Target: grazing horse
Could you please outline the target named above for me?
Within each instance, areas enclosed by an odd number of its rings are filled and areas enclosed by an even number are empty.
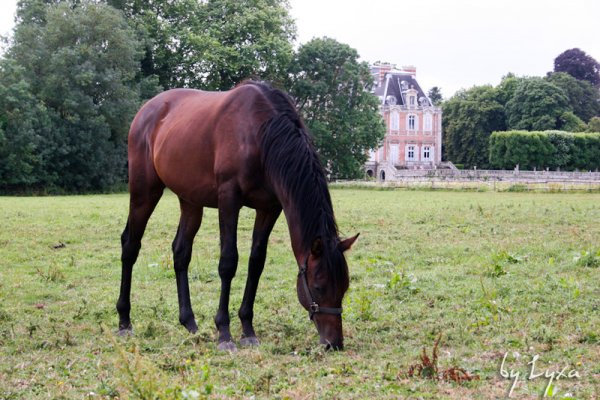
[[[194,238],[201,224],[204,207],[218,208],[220,235],[220,257],[218,270],[221,281],[221,294],[215,321],[218,332],[218,349],[236,351],[230,331],[229,302],[231,283],[238,265],[237,230],[239,212],[242,206],[254,208],[256,212],[246,286],[239,314],[243,331],[240,343],[245,346],[259,344],[253,325],[253,308],[258,284],[265,263],[268,238],[282,210],[287,220],[294,255],[298,264],[297,293],[301,305],[306,308],[320,335],[320,343],[334,349],[343,349],[342,314],[342,299],[349,285],[348,269],[343,252],[350,248],[358,236],[340,240],[324,172],[310,137],[291,100],[286,94],[265,84],[249,81],[227,92],[208,92],[189,89],[176,89],[163,92],[146,103],[136,115],[130,129],[128,143],[130,206],[127,223],[121,238],[122,248],[122,277],[117,309],[119,316],[119,333],[131,332],[130,301],[132,270],[141,246],[141,240],[147,223],[166,186],[178,196],[181,214],[178,229],[172,245],[179,306],[179,320],[192,334],[198,330],[192,309],[187,275]]]

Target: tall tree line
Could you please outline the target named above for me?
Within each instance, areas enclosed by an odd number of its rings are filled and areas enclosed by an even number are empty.
[[[544,77],[518,77],[512,74],[506,75],[498,86],[477,86],[467,90],[460,91],[442,104],[443,114],[443,135],[444,158],[467,168],[490,168],[489,139],[491,134],[496,131],[516,130],[533,131],[559,130],[571,132],[598,132],[600,125],[600,64],[579,49],[570,49],[560,54],[555,60],[555,69]]]
[[[67,192],[104,191],[126,180],[126,136],[131,119],[144,101],[161,91],[177,87],[190,87],[207,90],[228,90],[247,78],[266,80],[287,91],[300,103],[309,128],[315,132],[315,144],[332,177],[356,177],[369,149],[377,147],[384,133],[374,98],[368,93],[371,80],[366,64],[358,62],[358,54],[348,46],[330,39],[316,39],[294,50],[295,24],[289,13],[289,6],[286,0],[159,0],[150,2],[139,0],[19,0],[15,28],[0,62],[0,192],[59,190]],[[334,65],[338,72],[336,80],[314,73],[314,59],[319,59],[325,65]],[[328,99],[346,100],[332,107]]]

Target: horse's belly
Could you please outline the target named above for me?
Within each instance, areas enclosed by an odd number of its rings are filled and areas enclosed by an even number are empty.
[[[217,180],[213,170],[212,163],[209,156],[203,159],[196,154],[190,152],[188,147],[187,151],[178,151],[172,148],[170,152],[163,151],[155,153],[154,160],[154,164],[158,175],[165,185],[181,198],[188,202],[199,206],[212,207],[217,207]]]

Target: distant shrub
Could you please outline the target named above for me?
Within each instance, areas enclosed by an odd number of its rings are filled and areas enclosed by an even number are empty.
[[[600,169],[600,133],[574,133],[559,131],[507,131],[505,132],[493,132],[490,138],[490,163],[493,168],[504,169],[513,169],[517,164],[521,170],[531,170],[535,169],[542,170],[548,168],[554,170],[558,169],[565,170],[593,170]]]

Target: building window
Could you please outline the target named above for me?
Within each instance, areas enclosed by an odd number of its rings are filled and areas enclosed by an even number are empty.
[[[415,96],[409,96],[409,102],[410,106],[413,106],[414,107],[416,103],[415,98]]]
[[[407,145],[406,150],[406,160],[409,161],[415,161],[416,159],[416,146],[414,145]]]
[[[392,132],[393,131],[398,131],[399,129],[399,113],[396,111],[392,111],[391,114],[391,121],[390,123]]]
[[[433,121],[432,114],[428,113],[425,113],[424,118],[424,130],[428,132],[431,132],[432,130]]]
[[[396,144],[394,144],[390,146],[390,161],[395,164],[397,164],[399,160],[399,146]]]
[[[432,150],[430,146],[424,146],[422,150],[422,160],[425,161],[431,161]]]
[[[416,130],[416,115],[409,115],[407,121],[407,129],[410,131],[412,131]]]

